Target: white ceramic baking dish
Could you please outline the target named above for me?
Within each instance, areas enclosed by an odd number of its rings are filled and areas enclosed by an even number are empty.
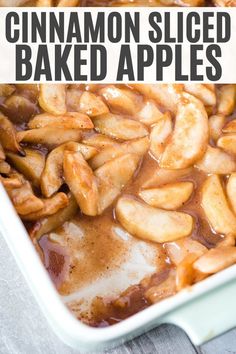
[[[85,325],[76,319],[66,307],[53,285],[23,225],[15,211],[4,189],[0,183],[0,233],[6,240],[16,260],[43,312],[54,330],[63,341],[69,345],[80,350],[90,351],[115,346],[143,333],[156,326],[163,323],[173,323],[184,329],[194,344],[198,345],[236,326],[236,308],[235,304],[236,292],[236,265],[216,274],[188,289],[181,292],[176,295],[146,309],[120,323],[107,328],[92,328]]]

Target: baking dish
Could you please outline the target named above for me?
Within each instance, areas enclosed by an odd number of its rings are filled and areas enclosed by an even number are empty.
[[[218,273],[175,295],[142,311],[119,323],[107,328],[92,328],[82,323],[75,318],[66,307],[53,285],[38,255],[33,246],[25,229],[9,199],[2,185],[0,185],[0,198],[1,202],[0,213],[0,234],[6,241],[45,316],[55,332],[65,343],[77,349],[85,351],[98,350],[118,345],[139,335],[162,323],[171,323],[179,326],[184,329],[194,344],[198,345],[236,326],[236,310],[234,305],[236,293],[236,265]]]

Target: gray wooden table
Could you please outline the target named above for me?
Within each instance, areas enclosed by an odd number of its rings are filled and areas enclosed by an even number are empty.
[[[39,309],[27,286],[10,253],[4,240],[0,236],[0,354],[72,354],[78,352],[68,347],[61,342],[51,330]],[[229,332],[198,348],[193,346],[185,333],[178,328],[170,325],[162,325],[156,329],[124,345],[104,353],[111,354],[139,353],[148,354],[160,353],[163,354],[190,354],[194,353],[209,354],[217,354],[236,353],[236,329]]]

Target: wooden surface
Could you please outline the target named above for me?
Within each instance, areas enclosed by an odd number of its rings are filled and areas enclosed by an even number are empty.
[[[78,352],[64,345],[54,334],[49,327],[30,292],[30,291],[15,263],[15,262],[2,238],[0,236],[0,354],[72,354]],[[179,328],[169,325],[164,325],[124,345],[112,350],[106,351],[107,354],[127,354],[131,353],[140,354],[152,354],[156,353],[167,354],[190,354],[194,353],[205,354],[223,354],[236,353],[236,329],[229,332],[200,347],[196,348],[192,345],[186,334]],[[216,321],[217,319],[217,308],[216,310]]]

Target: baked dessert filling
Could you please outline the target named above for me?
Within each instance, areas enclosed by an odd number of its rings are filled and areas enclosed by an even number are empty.
[[[181,291],[236,262],[235,236],[236,232],[236,144],[235,85],[191,84],[134,84],[130,85],[60,84],[13,84],[0,85],[0,180],[8,193],[57,289],[66,304],[79,319],[92,326],[101,327],[114,324],[149,306]],[[131,6],[146,5],[157,5],[157,1],[110,1],[109,5]],[[79,1],[59,1],[58,6],[77,6]],[[17,1],[11,5],[36,5],[36,2]],[[38,6],[58,4],[46,0],[37,2]],[[94,5],[99,3],[89,1],[85,4]]]

